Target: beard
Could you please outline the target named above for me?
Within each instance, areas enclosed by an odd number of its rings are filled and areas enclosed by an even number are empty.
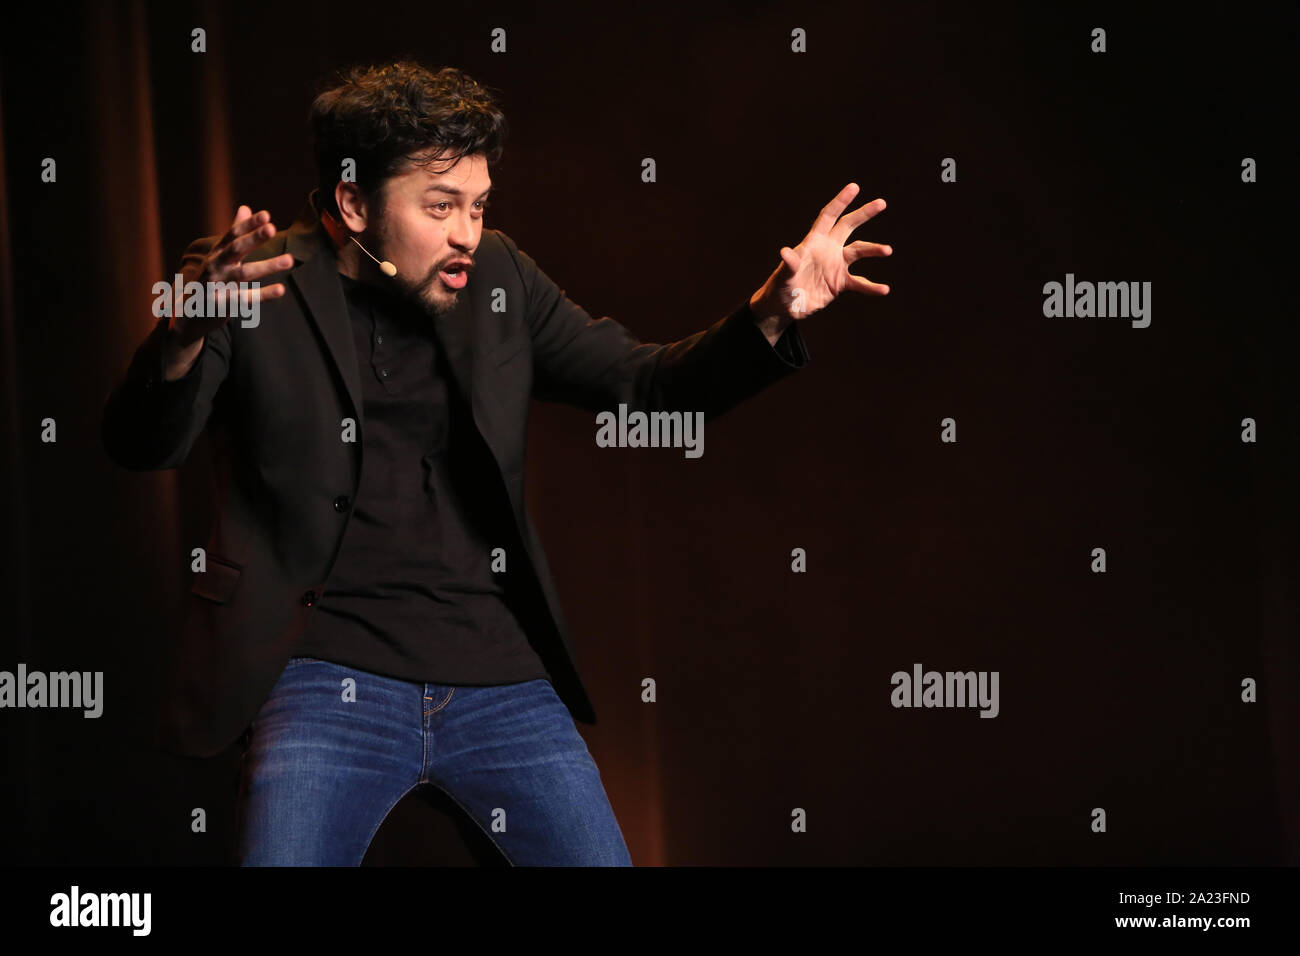
[[[411,304],[420,308],[431,318],[443,315],[453,310],[459,301],[459,290],[452,290],[445,287],[438,274],[439,267],[436,263],[420,282],[406,282],[401,275],[391,277],[403,297]]]
[[[398,297],[431,318],[436,318],[452,311],[458,305],[460,291],[447,288],[438,275],[443,263],[434,263],[422,279],[416,280],[407,279],[401,271],[396,276],[383,278],[388,287],[396,293]],[[377,226],[376,251],[381,262],[388,258],[385,251],[389,244],[389,237],[385,222],[381,220]],[[447,260],[462,257],[453,253]]]

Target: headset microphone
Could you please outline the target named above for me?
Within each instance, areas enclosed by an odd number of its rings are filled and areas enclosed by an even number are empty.
[[[375,261],[382,273],[389,277],[394,277],[398,273],[396,268],[389,260],[381,261],[375,258],[354,236],[350,236],[353,242],[368,256]]]

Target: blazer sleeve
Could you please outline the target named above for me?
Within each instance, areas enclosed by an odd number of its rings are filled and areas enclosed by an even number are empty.
[[[810,356],[795,321],[788,326],[774,347],[759,330],[747,298],[727,315],[702,331],[668,344],[642,343],[623,326],[608,316],[596,320],[568,297],[509,237],[501,234],[519,269],[526,293],[526,315],[532,341],[534,370],[533,395],[540,400],[563,402],[595,412],[613,410],[625,402],[630,411],[703,411],[706,420],[716,417],[776,381],[808,364]]]
[[[231,355],[231,333],[226,325],[206,334],[201,351],[187,374],[173,382],[164,381],[165,347],[171,319],[162,316],[136,350],[126,372],[106,400],[101,429],[103,446],[110,459],[126,469],[137,471],[179,468],[208,421],[218,389],[228,374]],[[182,272],[205,256],[218,237],[207,237],[193,241],[182,258]]]

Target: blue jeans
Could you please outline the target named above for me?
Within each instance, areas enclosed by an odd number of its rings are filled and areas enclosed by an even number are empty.
[[[293,657],[252,723],[242,759],[238,814],[238,858],[241,865],[360,865],[372,839],[388,812],[410,791],[426,783],[443,791],[479,826],[511,865],[633,865],[595,764],[564,705],[546,678],[491,687],[408,682],[312,658]]]

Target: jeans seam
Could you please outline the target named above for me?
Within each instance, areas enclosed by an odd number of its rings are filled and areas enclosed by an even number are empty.
[[[425,720],[427,714],[422,717],[420,722],[422,741],[422,755],[421,762],[417,778],[417,783],[424,782],[427,780],[426,773],[426,769],[428,765],[428,743],[429,735]],[[421,708],[423,714],[423,702]]]
[[[443,709],[450,701],[454,693],[455,688],[451,687],[447,696],[442,702],[430,710],[424,710],[424,716],[427,717]]]

